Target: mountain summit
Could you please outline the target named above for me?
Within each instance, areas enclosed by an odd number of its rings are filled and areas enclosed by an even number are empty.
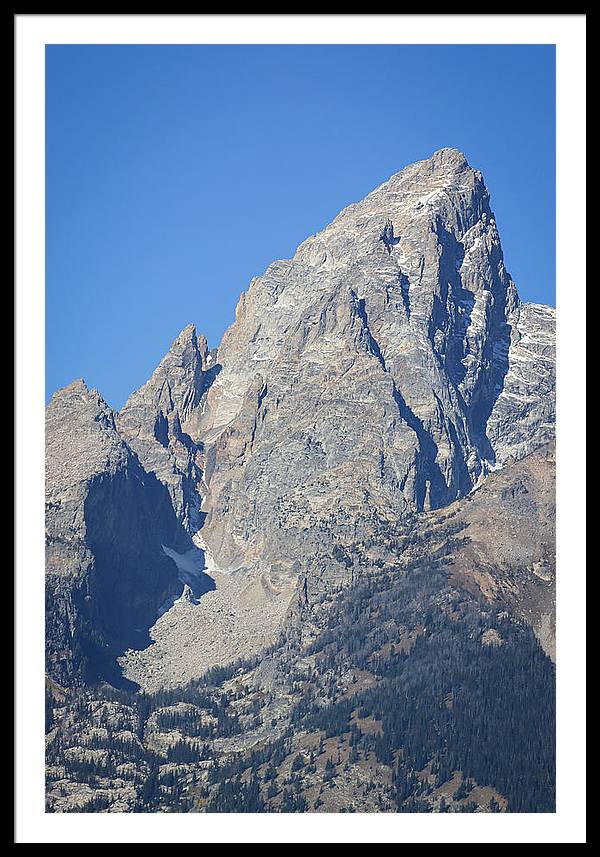
[[[505,266],[497,226],[483,178],[457,149],[445,148],[399,172],[360,201],[345,208],[325,229],[301,243],[292,259],[273,262],[239,299],[235,320],[213,353],[191,325],[184,329],[149,380],[115,416],[101,417],[115,450],[167,490],[180,529],[215,567],[244,581],[231,608],[264,612],[266,632],[276,633],[292,600],[346,585],[360,574],[349,547],[358,534],[374,537],[382,521],[407,521],[469,495],[490,473],[552,441],[554,430],[554,310],[521,302]],[[99,434],[78,418],[61,435],[61,456],[96,462]],[[56,493],[73,494],[68,469],[57,467],[54,427],[49,435],[48,528],[57,527]],[[62,412],[68,421],[77,388],[71,387],[49,405],[49,418],[54,425]],[[116,479],[112,453],[96,468],[92,482]],[[237,623],[241,646],[250,645]],[[85,518],[85,502],[75,515]]]
[[[405,168],[359,202],[346,208],[321,232],[302,243],[291,260],[274,262],[240,299],[234,323],[224,336],[216,357],[221,369],[209,391],[199,421],[199,435],[208,447],[205,539],[225,565],[244,563],[249,555],[289,557],[291,543],[298,543],[297,560],[321,525],[355,517],[358,510],[389,509],[396,514],[439,508],[468,493],[491,470],[547,441],[553,429],[553,310],[522,305],[504,263],[498,231],[483,178],[456,149],[441,149],[430,158]],[[386,244],[380,238],[388,223],[392,240]]]

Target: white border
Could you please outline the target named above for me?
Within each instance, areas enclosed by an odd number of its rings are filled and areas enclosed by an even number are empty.
[[[585,567],[585,164],[585,22],[584,16],[64,16],[17,15],[16,20],[16,263],[16,455],[17,473],[16,496],[16,645],[17,737],[16,746],[16,842],[68,842],[581,842],[585,841],[585,717],[584,713]],[[557,45],[557,297],[558,328],[558,792],[556,815],[350,815],[192,815],[44,814],[43,793],[43,570],[44,260],[44,49],[46,43],[362,43],[450,44],[553,43]]]

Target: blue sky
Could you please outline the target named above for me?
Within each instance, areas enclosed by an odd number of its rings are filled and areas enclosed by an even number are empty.
[[[404,166],[445,146],[458,147],[485,176],[499,227],[506,263],[523,299],[554,304],[555,256],[555,51],[551,46],[47,46],[46,54],[46,394],[80,376],[97,388],[113,407],[120,407],[131,392],[145,382],[181,328],[193,321],[214,347],[232,321],[239,294],[276,258],[289,258],[303,239],[326,225],[344,206],[359,199]]]

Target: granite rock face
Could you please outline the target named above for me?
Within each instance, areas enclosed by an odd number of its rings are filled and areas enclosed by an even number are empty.
[[[456,149],[441,149],[429,159],[407,167],[361,201],[348,207],[324,230],[301,244],[292,260],[274,262],[241,297],[234,322],[219,346],[217,359],[222,369],[208,393],[198,427],[206,448],[207,519],[203,534],[220,565],[238,567],[268,560],[290,569],[304,558],[314,542],[368,508],[388,509],[397,514],[439,508],[470,492],[490,471],[511,457],[524,455],[549,438],[553,422],[553,311],[520,304],[515,285],[506,271],[496,224],[483,178]]]
[[[512,459],[520,459],[536,448],[552,441],[555,436],[555,309],[543,305],[525,304],[519,306],[510,318],[511,341],[508,353],[508,368],[503,385],[487,423],[487,434],[493,447],[497,464],[503,464]]]
[[[202,445],[192,440],[197,412],[204,391],[212,376],[208,366],[209,354],[205,337],[198,338],[194,326],[190,325],[181,332],[147,383],[131,395],[117,417],[118,430],[135,452],[146,469],[154,473],[169,489],[177,515],[184,526],[191,532],[199,529],[199,514],[200,496],[197,489],[202,479]]]
[[[190,540],[176,518],[167,488],[152,474],[147,473],[117,432],[114,414],[100,396],[80,380],[55,393],[46,411],[46,654],[48,675],[63,686],[80,684],[101,678],[118,679],[114,658],[125,645],[140,644],[163,602],[181,593],[176,564],[163,553],[162,542],[184,548]]]

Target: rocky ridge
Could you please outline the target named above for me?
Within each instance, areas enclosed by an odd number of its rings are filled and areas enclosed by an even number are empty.
[[[302,243],[292,259],[274,262],[240,297],[235,321],[213,353],[191,324],[180,334],[148,382],[131,396],[113,423],[122,451],[167,490],[180,533],[163,544],[182,555],[195,543],[203,556],[212,556],[219,576],[216,593],[199,578],[205,596],[172,606],[181,621],[164,614],[153,630],[156,652],[160,637],[171,651],[163,663],[173,662],[181,639],[165,629],[179,627],[186,640],[197,641],[196,621],[206,625],[207,636],[217,641],[223,610],[236,618],[229,648],[222,638],[189,661],[190,669],[212,664],[209,649],[230,660],[253,639],[238,629],[261,624],[261,638],[272,639],[294,605],[348,585],[361,571],[350,549],[358,537],[368,537],[379,520],[397,521],[444,507],[467,495],[498,468],[533,451],[552,439],[554,419],[554,310],[522,303],[505,267],[497,228],[484,179],[456,149],[441,149],[430,158],[403,169],[361,201],[346,208],[324,230]],[[142,664],[147,653],[140,651],[133,658]],[[86,458],[83,447],[74,454]]]
[[[117,416],[118,431],[135,452],[146,469],[153,472],[169,489],[177,516],[191,534],[199,528],[199,509],[201,501],[198,489],[202,479],[202,444],[194,444],[190,435],[205,388],[210,384],[209,353],[205,337],[197,338],[194,325],[188,325],[175,340],[148,382],[131,395]]]
[[[556,606],[555,519],[555,447],[553,442],[536,450],[521,460],[509,462],[505,467],[491,474],[479,488],[466,498],[426,517],[426,522],[439,521],[443,528],[450,523],[460,528],[462,544],[453,551],[447,567],[453,579],[473,594],[498,607],[504,608],[530,625],[547,655],[555,661],[555,610]]]

